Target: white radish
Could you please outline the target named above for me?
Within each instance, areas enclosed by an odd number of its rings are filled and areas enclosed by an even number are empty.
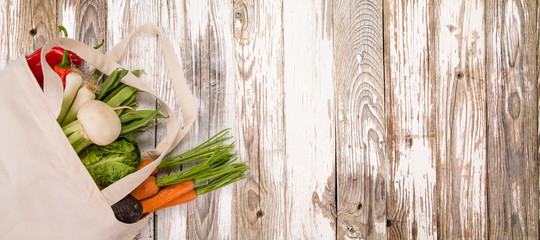
[[[67,75],[66,76],[66,85],[64,90],[63,97],[60,114],[59,115],[57,119],[58,123],[61,123],[65,117],[77,94],[77,93],[83,82],[83,80],[82,76],[79,72],[73,71]]]
[[[86,103],[92,100],[95,100],[95,95],[94,91],[89,88],[85,86],[78,90],[76,97],[61,123],[60,125],[63,127],[72,122],[76,120],[79,109]]]
[[[77,116],[77,120],[65,126],[63,130],[74,149],[78,153],[88,146],[94,144],[102,146],[110,144],[117,139],[121,132],[121,123],[119,118],[115,111],[110,106],[103,102],[96,100],[91,100],[84,104],[79,110]]]
[[[108,105],[100,101],[94,100],[86,103],[82,106],[77,115],[78,120],[88,137],[94,144],[102,146],[112,143],[120,135],[121,129],[121,123],[119,118],[115,111]]]

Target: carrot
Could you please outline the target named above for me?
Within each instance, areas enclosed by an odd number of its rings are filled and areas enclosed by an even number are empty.
[[[159,190],[159,188],[156,183],[156,178],[153,176],[149,176],[146,180],[141,183],[138,187],[134,189],[131,193],[136,199],[141,200],[152,196],[156,194]]]
[[[148,213],[177,197],[194,189],[194,183],[191,179],[186,181],[164,187],[160,190],[154,195],[148,198],[141,200],[141,205],[142,203],[144,213]]]
[[[223,187],[230,184],[241,180],[246,178],[244,172],[249,169],[246,165],[242,164],[238,164],[234,171],[225,174],[205,185],[194,188],[187,192],[163,203],[157,200],[148,200],[148,202],[152,201],[158,202],[152,206],[156,207],[151,208],[147,202],[145,209],[145,201],[146,199],[141,202],[143,207],[143,212],[145,215],[165,208],[187,203],[193,201],[199,196]]]
[[[149,213],[154,212],[162,209],[178,205],[187,203],[192,201],[196,199],[198,196],[195,189],[193,189],[188,192],[179,196],[172,200],[154,209],[149,212],[146,213]]]
[[[245,163],[234,163],[236,154],[228,151],[234,148],[234,144],[220,145],[229,138],[223,138],[228,131],[228,129],[217,134],[206,142],[191,150],[178,156],[167,159],[163,159],[158,168],[163,168],[200,160],[204,160],[203,162],[174,174],[157,179],[151,178],[144,181],[132,194],[141,201],[144,216],[161,209],[193,201],[198,196],[212,191],[245,178],[244,172],[250,169]],[[199,185],[209,180],[213,180],[209,183],[195,188],[196,185]],[[148,164],[144,161],[141,166]],[[155,193],[156,187],[160,189]]]
[[[138,169],[139,170],[148,165],[154,161],[153,159],[144,159],[146,160],[142,160],[140,165]],[[157,168],[150,174],[153,175],[157,174],[158,170]]]
[[[187,180],[192,180],[197,184],[204,181],[221,175],[234,170],[235,166],[229,163],[235,160],[233,159],[234,155],[225,150],[222,150],[218,147],[216,152],[204,162],[175,174],[157,179],[153,177],[147,179],[138,186],[131,194],[139,200],[145,199],[150,197],[157,193],[158,188],[183,182]],[[153,160],[143,160],[141,166],[145,165]]]
[[[138,200],[150,197],[158,191],[155,190],[161,187],[166,186],[182,182],[193,178],[198,174],[212,167],[224,164],[232,160],[232,158],[236,155],[228,151],[234,148],[234,144],[221,145],[226,141],[233,137],[225,137],[229,130],[230,129],[225,129],[214,136],[205,142],[194,148],[186,152],[174,157],[162,160],[162,163],[157,167],[162,168],[174,166],[185,163],[195,161],[204,160],[204,162],[184,171],[158,179],[153,178],[154,181],[147,179],[136,188],[132,193]],[[154,161],[153,159],[146,159],[141,161],[139,170]],[[151,175],[155,175],[159,170],[156,168]]]

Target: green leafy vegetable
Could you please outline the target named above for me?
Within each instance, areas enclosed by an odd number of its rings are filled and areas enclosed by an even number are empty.
[[[103,146],[92,145],[84,150],[81,155],[81,160],[100,189],[102,189],[108,186],[129,174],[136,171],[140,164],[141,160],[140,150],[133,136],[130,135],[126,137],[119,137],[117,140],[110,144]]]

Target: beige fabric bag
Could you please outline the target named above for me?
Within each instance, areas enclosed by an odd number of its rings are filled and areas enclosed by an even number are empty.
[[[133,37],[140,32],[147,32],[159,35],[162,41],[163,51],[183,116],[184,128],[180,130],[177,119],[166,103],[156,96],[163,110],[169,117],[167,121],[167,134],[154,150],[144,152],[142,156],[155,158],[157,160],[141,170],[127,176],[100,192],[69,143],[55,119],[60,109],[62,94],[61,80],[47,64],[43,64],[44,78],[44,89],[42,93],[23,56],[13,62],[0,73],[0,110],[3,116],[0,120],[0,239],[133,239],[147,221],[143,219],[134,224],[125,224],[116,220],[110,206],[128,194],[148,176],[156,167],[164,156],[173,149],[187,132],[197,116],[195,105],[185,79],[182,66],[175,54],[171,43],[156,26],[148,24],[141,27],[116,46],[106,56],[90,47],[72,39],[62,38],[51,41],[44,46],[42,52],[46,53],[54,46],[61,46],[76,53],[86,61],[107,75],[121,66],[117,64]],[[127,84],[151,93],[150,89],[130,72],[122,81]],[[41,62],[45,62],[43,53]]]

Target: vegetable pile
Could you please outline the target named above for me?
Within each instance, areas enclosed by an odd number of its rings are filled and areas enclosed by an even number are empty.
[[[120,81],[130,72],[125,69],[117,69],[107,76],[95,69],[89,78],[78,67],[84,61],[71,52],[55,46],[46,56],[47,62],[62,79],[64,90],[61,108],[57,121],[70,143],[99,189],[104,189],[119,180],[151,163],[152,159],[141,159],[141,151],[132,133],[143,131],[155,125],[158,118],[167,118],[160,113],[160,109],[152,110],[136,110],[139,89],[125,84]],[[130,194],[112,206],[117,219],[126,223],[132,223],[157,210],[189,202],[202,195],[246,178],[245,173],[250,168],[244,163],[236,163],[236,153],[233,153],[234,143],[225,143],[233,137],[227,137],[229,130],[225,129],[193,149],[173,157],[165,158],[148,178]],[[40,60],[41,48],[26,58],[40,86],[43,87],[43,77]],[[181,167],[182,171],[173,174],[157,177],[156,174],[164,169],[168,172]],[[63,26],[57,27],[67,38],[67,32]],[[143,70],[134,70],[132,74],[139,76]],[[191,163],[192,167],[186,168],[185,163]],[[99,48],[103,43],[94,48]]]

